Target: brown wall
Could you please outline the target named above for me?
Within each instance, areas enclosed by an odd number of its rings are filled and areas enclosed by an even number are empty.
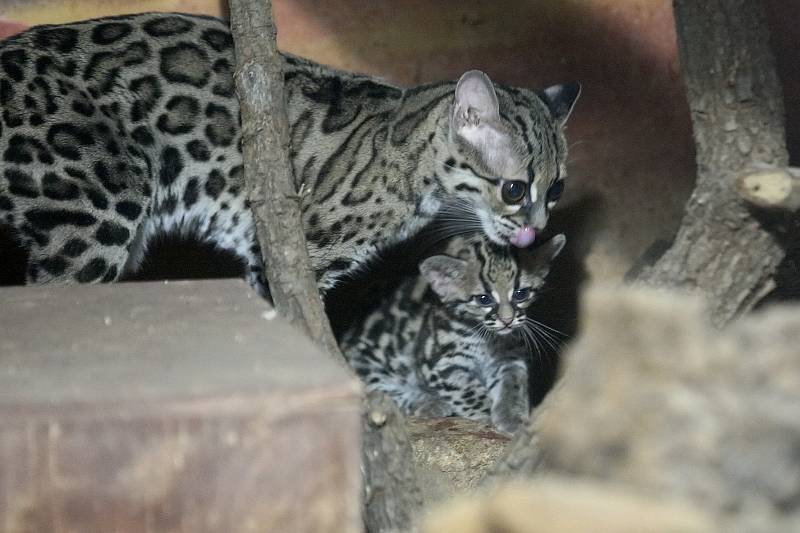
[[[683,204],[691,188],[694,172],[690,124],[677,59],[671,4],[669,0],[436,0],[273,0],[282,49],[347,69],[372,73],[405,85],[459,76],[465,69],[480,68],[499,81],[523,86],[538,87],[565,80],[579,80],[585,89],[568,128],[571,149],[569,185],[552,225],[568,232],[571,249],[580,256],[588,255],[586,265],[591,275],[618,278],[655,238],[668,238],[677,226]],[[16,24],[0,27],[7,33],[31,23],[56,22],[116,13],[159,9],[219,14],[223,3],[216,0],[150,0],[135,2],[116,0],[0,0],[0,18]],[[800,33],[793,21],[800,20],[800,2],[766,1],[774,31],[774,42],[786,94],[789,137],[797,162],[800,137],[800,63],[796,44]]]

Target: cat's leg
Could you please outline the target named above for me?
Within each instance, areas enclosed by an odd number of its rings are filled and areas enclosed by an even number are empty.
[[[129,250],[143,216],[140,212],[133,216],[140,208],[131,208],[132,202],[110,200],[110,210],[85,212],[73,210],[71,223],[65,223],[64,212],[56,209],[42,209],[34,212],[32,225],[48,228],[48,232],[38,232],[35,227],[28,227],[22,230],[39,235],[27,241],[29,251],[26,278],[27,284],[59,283],[63,284],[113,282],[120,278],[130,254]],[[122,216],[113,209],[114,204],[121,207],[130,217]]]
[[[491,403],[491,422],[499,430],[505,433],[512,434],[529,418],[528,370],[524,361],[516,359],[503,359],[490,365],[487,371],[486,381]]]
[[[108,282],[119,280],[130,254],[130,248],[148,208],[149,198],[137,187],[126,185],[122,188],[109,191],[87,174],[72,168],[69,172],[50,170],[30,182],[39,187],[39,195],[25,202],[19,201],[15,219],[16,233],[28,250],[28,262],[25,281],[29,284],[60,283],[66,284]]]

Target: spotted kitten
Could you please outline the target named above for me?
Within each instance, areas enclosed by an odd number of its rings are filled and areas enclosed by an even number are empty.
[[[180,232],[234,252],[246,262],[249,281],[263,293],[263,266],[243,185],[239,109],[232,78],[235,61],[229,28],[218,19],[188,15],[150,13],[33,28],[0,43],[0,155],[0,221],[13,227],[18,238],[30,250],[27,282],[109,282],[138,267],[154,234]],[[534,240],[564,187],[566,150],[563,126],[580,91],[577,85],[557,85],[540,92],[496,85],[484,73],[469,71],[456,84],[448,81],[403,90],[372,78],[337,71],[286,55],[284,69],[296,190],[302,190],[302,216],[313,266],[322,290],[361,266],[382,249],[410,238],[448,205],[468,224],[478,225],[494,242],[525,246]]]
[[[521,337],[526,326],[526,309],[534,300],[548,273],[551,261],[559,254],[565,243],[564,235],[559,235],[532,250],[501,247],[480,237],[456,238],[449,243],[445,254],[428,258],[420,264],[421,277],[404,282],[375,312],[346,332],[341,341],[342,351],[369,389],[387,392],[406,413],[429,417],[458,416],[492,423],[500,431],[512,433],[528,418],[529,409],[526,341]]]

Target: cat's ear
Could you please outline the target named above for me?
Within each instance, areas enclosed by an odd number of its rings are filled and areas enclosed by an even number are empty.
[[[524,269],[531,273],[540,273],[544,276],[549,270],[550,263],[560,254],[564,247],[566,242],[566,238],[564,234],[558,234],[546,242],[531,250],[526,250],[522,252],[526,255]]]
[[[468,263],[463,260],[444,255],[437,255],[425,259],[419,266],[420,273],[428,282],[433,290],[442,300],[447,300],[461,297],[463,281],[467,271]]]
[[[554,85],[545,89],[540,93],[540,97],[548,107],[553,117],[558,123],[563,125],[568,119],[581,92],[581,85],[578,83],[567,83],[563,84]]]
[[[451,119],[451,131],[475,143],[472,138],[484,127],[499,120],[499,104],[493,84],[486,74],[478,70],[472,70],[463,74],[456,85],[453,109]]]

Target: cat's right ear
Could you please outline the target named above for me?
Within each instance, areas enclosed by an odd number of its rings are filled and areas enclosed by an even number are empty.
[[[527,249],[523,251],[524,268],[527,272],[534,273],[538,272],[543,273],[543,277],[549,270],[550,264],[562,251],[566,243],[566,238],[564,234],[557,234],[549,240],[533,249]]]
[[[462,297],[461,290],[462,281],[466,273],[468,262],[445,255],[437,255],[425,259],[419,266],[420,273],[428,282],[433,290],[438,296],[444,300],[448,300]]]
[[[459,136],[479,147],[484,143],[482,139],[485,134],[487,128],[491,129],[491,125],[499,120],[499,104],[493,84],[486,74],[478,70],[472,70],[463,74],[456,85],[453,108],[451,118],[451,133]]]
[[[567,83],[548,87],[540,94],[540,98],[544,101],[551,113],[554,119],[561,125],[565,123],[569,117],[581,93],[581,85],[578,83]]]

